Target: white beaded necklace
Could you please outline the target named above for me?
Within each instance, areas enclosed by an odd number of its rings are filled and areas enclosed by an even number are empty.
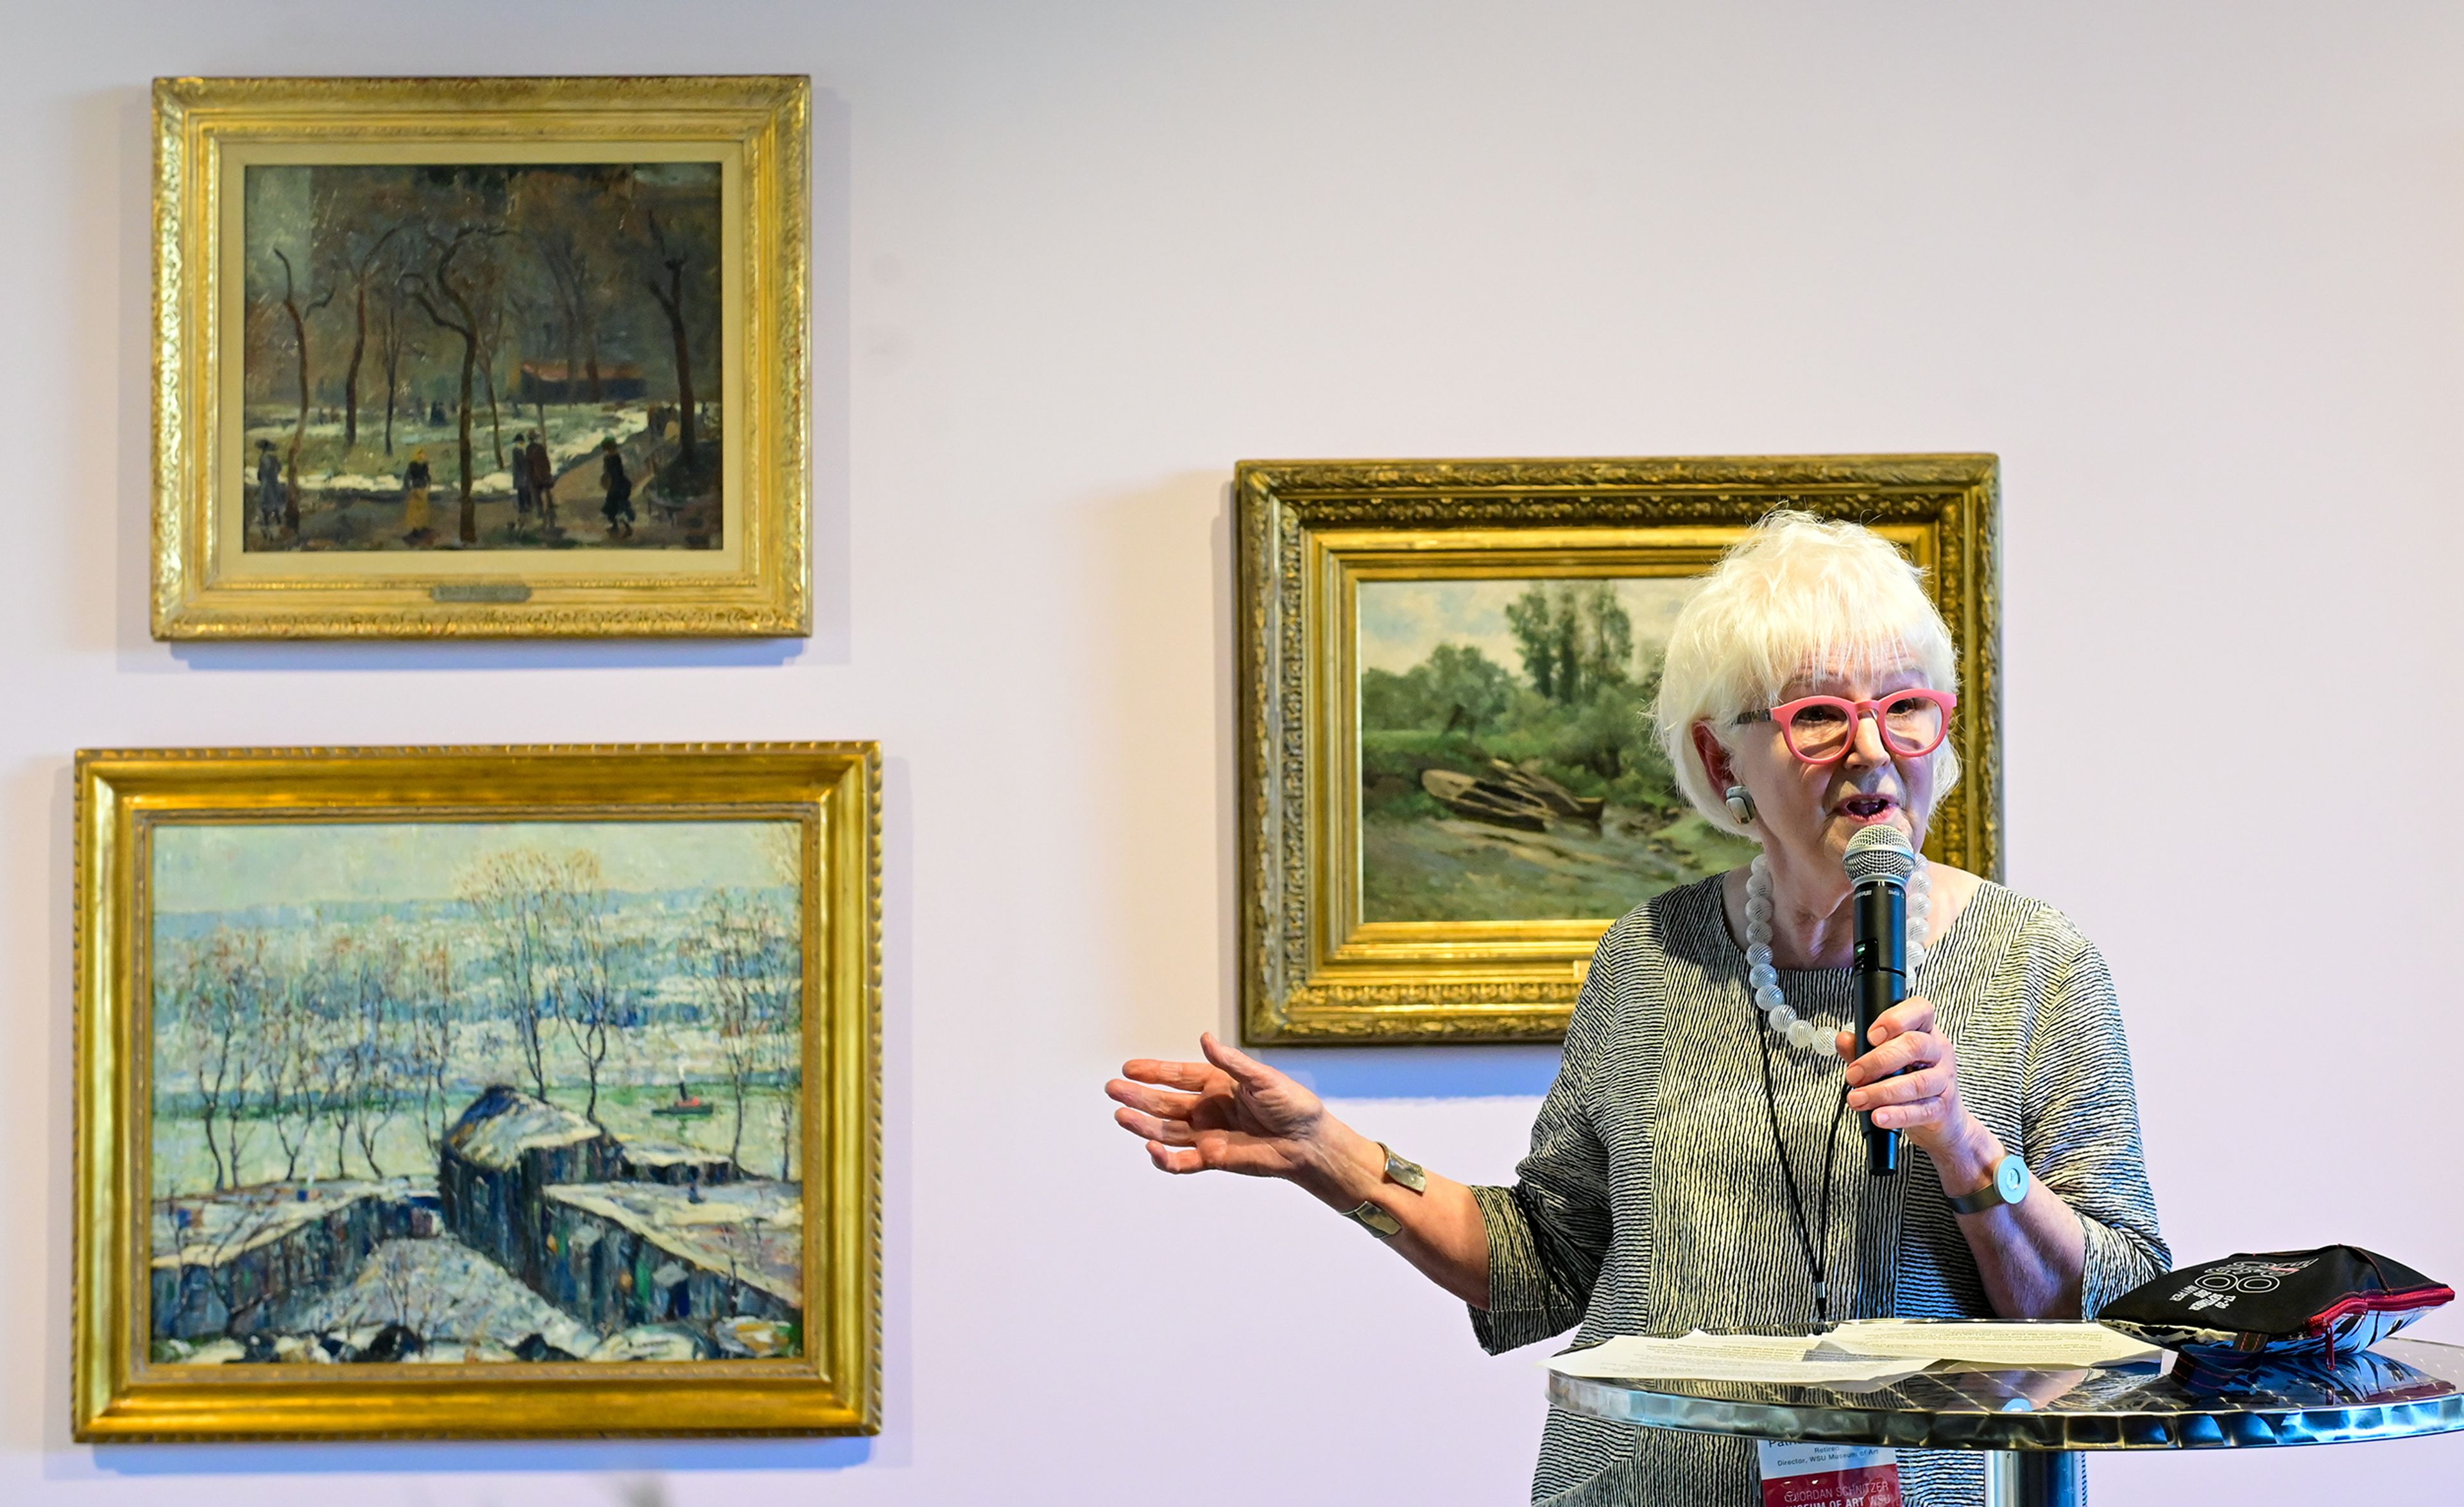
[[[1835,1057],[1836,1029],[1827,1022],[1819,1025],[1796,1016],[1787,1004],[1779,986],[1771,946],[1773,911],[1767,857],[1758,851],[1749,865],[1746,915],[1749,979],[1755,1001],[1771,1032],[1783,1037],[1791,1047],[1825,1058]],[[1930,866],[1921,856],[1906,886],[1906,928],[1905,961],[1910,975],[1925,959],[1930,905]]]

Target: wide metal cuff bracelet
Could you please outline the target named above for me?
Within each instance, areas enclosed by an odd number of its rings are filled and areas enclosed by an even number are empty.
[[[1381,1239],[1390,1238],[1401,1232],[1400,1221],[1372,1201],[1364,1201],[1353,1209],[1343,1211],[1345,1216],[1353,1220]],[[1427,1177],[1421,1167],[1397,1154],[1383,1142],[1377,1146],[1386,1158],[1384,1177],[1416,1192],[1425,1192]]]

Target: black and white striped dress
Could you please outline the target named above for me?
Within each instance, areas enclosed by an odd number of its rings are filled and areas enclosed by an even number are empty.
[[[1490,1308],[1471,1316],[1481,1342],[1492,1352],[1531,1343],[1580,1324],[1573,1343],[1704,1328],[1806,1323],[1815,1319],[1811,1279],[1773,1148],[1747,959],[1727,931],[1717,878],[1656,897],[1603,936],[1566,1039],[1562,1071],[1541,1108],[1514,1187],[1474,1189],[1490,1246]],[[2101,955],[2059,911],[1988,882],[1954,921],[1912,978],[1956,1047],[1964,1103],[2081,1216],[2086,1232],[2084,1303],[2087,1313],[2169,1266],[2144,1162],[2128,1052],[2112,982]],[[1870,1178],[1853,1113],[1841,1125],[1827,1245],[1831,1316],[1991,1317],[1977,1268],[1928,1161],[1912,1149],[1901,1177]],[[1635,1502],[1748,1507],[1760,1501],[1755,1448],[1749,1440],[1624,1426],[1551,1411],[1531,1497],[1562,1507]],[[1772,1042],[1779,1124],[1812,1222],[1843,1066]],[[1910,1451],[1901,1456],[1907,1501],[1933,1507],[1982,1500],[1981,1466],[1975,1455]],[[1849,972],[1783,972],[1780,986],[1795,1013],[1829,1025],[1854,1014]]]

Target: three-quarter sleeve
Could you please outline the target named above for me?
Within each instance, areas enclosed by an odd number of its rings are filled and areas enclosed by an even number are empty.
[[[2101,953],[2081,937],[2048,989],[2030,1037],[2023,1089],[2023,1153],[2036,1175],[2079,1215],[2085,1234],[2081,1315],[2092,1319],[2106,1302],[2168,1269],[2172,1258],[2161,1233],[2145,1160],[2129,1053],[2113,981]]]
[[[1488,1307],[1469,1310],[1477,1339],[1492,1354],[1538,1342],[1575,1326],[1583,1315],[1613,1235],[1608,1157],[1587,1108],[1587,1087],[1616,1006],[1604,942],[1579,998],[1566,1037],[1559,1074],[1537,1114],[1529,1149],[1511,1187],[1474,1187],[1470,1190],[1485,1226],[1488,1249]]]

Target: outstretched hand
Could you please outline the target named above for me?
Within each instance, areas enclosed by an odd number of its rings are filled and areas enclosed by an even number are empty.
[[[1123,1077],[1107,1082],[1106,1093],[1122,1106],[1114,1112],[1115,1123],[1142,1139],[1155,1168],[1177,1175],[1217,1169],[1247,1175],[1307,1180],[1326,1169],[1328,1130],[1334,1125],[1317,1096],[1297,1081],[1206,1033],[1199,1039],[1205,1062],[1133,1059],[1124,1064]]]
[[[1336,1211],[1353,1214],[1374,1202],[1401,1228],[1385,1230],[1391,1247],[1445,1289],[1479,1309],[1488,1304],[1488,1240],[1483,1217],[1469,1189],[1433,1172],[1409,1184],[1388,1179],[1388,1150],[1331,1115],[1310,1089],[1206,1033],[1199,1037],[1203,1062],[1133,1059],[1105,1086],[1118,1125],[1142,1140],[1155,1168],[1174,1175],[1214,1170],[1289,1180]]]

